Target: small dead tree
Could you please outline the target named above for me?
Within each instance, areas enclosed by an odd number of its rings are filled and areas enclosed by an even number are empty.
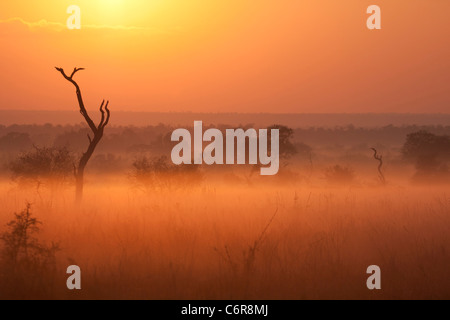
[[[383,185],[386,183],[385,177],[382,171],[383,163],[383,156],[378,154],[378,151],[374,148],[372,148],[370,149],[374,151],[374,159],[378,161],[379,163],[378,169],[379,177],[380,180]]]
[[[84,118],[93,133],[93,139],[88,133],[89,146],[86,152],[81,157],[77,167],[74,164],[74,171],[76,182],[76,202],[81,203],[83,194],[84,180],[84,172],[86,167],[96,148],[103,136],[105,127],[108,125],[110,118],[109,101],[103,100],[100,107],[101,119],[99,124],[95,125],[94,121],[89,116],[84,104],[80,88],[76,81],[73,78],[78,71],[84,70],[84,68],[75,68],[70,76],[66,75],[65,71],[61,68],[56,68],[56,70],[60,72],[66,80],[72,83],[76,89],[76,93],[81,114]]]

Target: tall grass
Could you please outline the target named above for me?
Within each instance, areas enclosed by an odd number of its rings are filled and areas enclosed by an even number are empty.
[[[33,189],[26,191],[5,183],[0,188],[0,226],[5,226],[13,212],[20,212],[27,201],[33,203],[33,214],[46,224],[39,235],[42,242],[60,241],[61,249],[56,258],[55,279],[41,285],[45,290],[35,292],[30,296],[39,298],[52,297],[75,299],[82,298],[141,299],[313,299],[346,298],[367,299],[450,298],[450,279],[447,275],[450,265],[450,195],[441,188],[396,187],[376,188],[281,186],[235,184],[206,182],[196,187],[150,193],[137,191],[119,178],[112,177],[108,182],[97,186],[88,180],[84,205],[77,210],[72,206],[73,190],[63,190],[57,195],[42,190],[39,197]],[[66,267],[73,264],[80,265],[82,272],[82,291],[72,292],[65,288]],[[382,272],[382,291],[370,291],[366,288],[367,266],[380,265]]]

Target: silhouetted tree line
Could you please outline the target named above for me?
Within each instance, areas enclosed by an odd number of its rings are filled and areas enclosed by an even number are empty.
[[[388,126],[380,128],[358,128],[353,126],[329,128],[282,128],[280,138],[281,150],[281,158],[291,158],[292,162],[303,161],[308,165],[313,162],[313,155],[325,162],[339,163],[343,156],[347,161],[369,161],[372,155],[368,150],[373,146],[384,150],[385,157],[391,160],[395,157],[396,161],[408,161],[414,164],[417,170],[416,178],[433,177],[444,179],[448,170],[450,126],[410,126],[400,127]],[[73,173],[73,158],[79,156],[86,146],[86,134],[90,131],[85,124],[73,126],[57,126],[48,124],[43,126],[27,125],[0,126],[0,170],[5,174],[13,169],[14,176],[19,179],[20,175],[35,176],[25,164],[24,158],[33,156],[42,161],[41,156],[49,162],[49,155],[59,150],[67,150],[67,160],[65,168]],[[169,157],[174,144],[171,140],[171,134],[176,127],[161,124],[156,126],[138,127],[133,126],[121,127],[111,127],[106,133],[89,165],[94,172],[114,173],[130,170],[139,158],[147,157],[148,162],[163,157]],[[233,126],[224,125],[214,126],[223,132]],[[14,160],[22,159],[24,166],[18,170],[17,162],[14,167]],[[239,126],[245,129],[253,127],[252,125]],[[52,172],[51,166],[47,166],[45,170]]]
[[[379,143],[384,143],[401,148],[407,135],[414,132],[426,131],[436,135],[450,135],[450,126],[407,126],[401,127],[389,126],[378,128],[358,128],[353,126],[345,127],[323,128],[299,128],[293,129],[293,144],[304,143],[313,147],[343,146],[352,147],[361,146],[361,150]],[[86,135],[89,131],[86,125],[82,124],[74,126],[70,125],[65,126],[49,124],[45,125],[24,125],[0,126],[0,153],[30,150],[33,145],[44,146],[67,146],[75,152],[82,152],[86,142]],[[138,151],[158,151],[161,155],[171,148],[170,137],[172,131],[177,129],[173,126],[161,124],[156,126],[139,127],[131,126],[122,126],[110,127],[106,133],[104,139],[98,148],[98,152],[115,153]],[[222,130],[233,127],[224,124],[217,127]],[[251,125],[239,126],[248,129]]]

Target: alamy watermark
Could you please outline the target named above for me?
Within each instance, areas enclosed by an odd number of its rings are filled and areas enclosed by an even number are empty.
[[[69,30],[80,29],[81,29],[81,8],[76,5],[72,5],[67,8],[67,14],[71,14],[67,20],[67,27]]]
[[[232,165],[236,164],[240,165],[247,164],[248,157],[248,164],[255,165],[260,164],[267,167],[261,167],[260,171],[261,175],[277,175],[280,163],[279,156],[279,129],[270,129],[270,142],[268,129],[249,129],[245,131],[242,129],[227,129],[224,137],[222,131],[215,129],[208,129],[203,133],[203,121],[194,121],[194,136],[192,137],[191,132],[186,129],[178,129],[173,132],[171,138],[172,142],[179,142],[173,149],[171,155],[172,162],[177,165],[185,164],[188,165],[194,164],[199,165],[203,164],[210,165]],[[204,149],[203,142],[210,142]]]

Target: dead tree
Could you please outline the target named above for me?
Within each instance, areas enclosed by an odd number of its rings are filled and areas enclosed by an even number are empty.
[[[382,171],[383,163],[383,156],[378,154],[377,150],[374,148],[372,148],[370,149],[374,151],[374,159],[378,161],[379,163],[378,170],[379,174],[379,178],[382,184],[384,185],[386,182],[385,177]]]
[[[89,116],[84,104],[79,85],[73,79],[74,75],[79,71],[84,70],[84,68],[75,68],[70,76],[67,75],[62,68],[56,68],[64,77],[68,81],[74,85],[76,89],[76,93],[81,114],[87,123],[93,134],[93,139],[88,133],[89,146],[86,152],[81,157],[77,166],[74,165],[74,173],[76,181],[76,201],[78,204],[82,201],[84,182],[84,173],[85,169],[97,146],[103,137],[104,129],[108,124],[110,119],[110,110],[108,109],[109,101],[103,100],[100,107],[101,119],[99,124],[95,125],[94,121]]]

